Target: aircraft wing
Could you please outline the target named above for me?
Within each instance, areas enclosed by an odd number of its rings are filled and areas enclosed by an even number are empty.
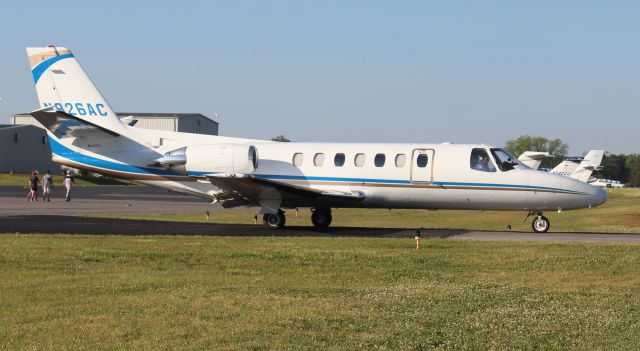
[[[117,137],[119,134],[97,125],[64,112],[55,110],[51,107],[47,107],[42,109],[36,110],[30,113],[42,126],[48,130],[58,138],[62,139],[65,138],[77,137],[81,134],[85,135],[90,134],[107,136],[112,137]]]
[[[357,191],[322,190],[261,178],[251,174],[209,174],[205,176],[212,184],[222,191],[214,196],[214,201],[219,203],[225,208],[251,204],[258,204],[269,209],[276,210],[280,208],[280,203],[284,200],[305,198],[309,199],[326,198],[360,201],[365,198],[365,193]]]

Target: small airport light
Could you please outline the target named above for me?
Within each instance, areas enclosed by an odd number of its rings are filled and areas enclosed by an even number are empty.
[[[210,218],[210,213],[207,209],[205,212],[206,220],[207,224],[208,223]]]
[[[414,238],[416,242],[416,250],[419,250],[420,246],[421,232],[419,228],[418,230],[416,230]]]
[[[299,209],[297,207],[295,210],[296,217],[298,217],[299,213]]]
[[[258,216],[257,214],[254,214],[253,218],[254,222],[254,224],[257,224]]]

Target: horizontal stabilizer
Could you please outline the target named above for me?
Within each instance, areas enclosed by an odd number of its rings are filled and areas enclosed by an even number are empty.
[[[518,157],[518,160],[523,163],[529,167],[533,169],[538,169],[543,160],[550,156],[549,152],[526,151]]]
[[[85,135],[89,133],[107,135],[113,137],[119,136],[120,134],[85,120],[79,118],[64,112],[55,110],[51,107],[47,107],[42,109],[37,110],[30,113],[41,125],[59,139],[75,137],[81,134]]]

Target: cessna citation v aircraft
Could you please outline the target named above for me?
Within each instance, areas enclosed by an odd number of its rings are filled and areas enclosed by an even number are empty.
[[[535,232],[546,232],[551,224],[542,211],[558,211],[585,208],[600,205],[608,199],[605,191],[570,178],[532,170],[502,149],[485,145],[340,143],[287,143],[142,129],[131,126],[133,121],[119,119],[68,49],[52,46],[26,49],[41,108],[31,113],[48,131],[53,161],[67,166],[203,197],[218,203],[225,208],[244,205],[260,205],[265,226],[279,228],[285,225],[285,208],[312,207],[312,224],[321,228],[329,226],[332,220],[331,208],[355,208],[495,210],[525,211],[534,218],[532,225]]]

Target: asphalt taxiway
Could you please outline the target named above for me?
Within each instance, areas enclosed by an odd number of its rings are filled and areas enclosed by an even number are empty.
[[[98,214],[124,214],[195,213],[209,211],[214,212],[221,209],[202,199],[186,195],[173,193],[155,188],[140,186],[96,186],[94,187],[74,187],[72,201],[68,202],[54,195],[51,202],[27,202],[25,189],[18,187],[0,187],[0,233],[38,233],[136,235],[197,235],[220,236],[290,236],[315,237],[414,238],[414,229],[397,228],[331,227],[324,230],[319,230],[313,227],[288,227],[276,230],[266,228],[262,225],[236,224],[196,223],[101,218],[89,217]],[[572,242],[592,242],[640,244],[640,234],[616,233],[553,233],[537,234],[526,232],[473,231],[457,229],[422,230],[423,238],[435,237],[456,240],[501,241]]]

